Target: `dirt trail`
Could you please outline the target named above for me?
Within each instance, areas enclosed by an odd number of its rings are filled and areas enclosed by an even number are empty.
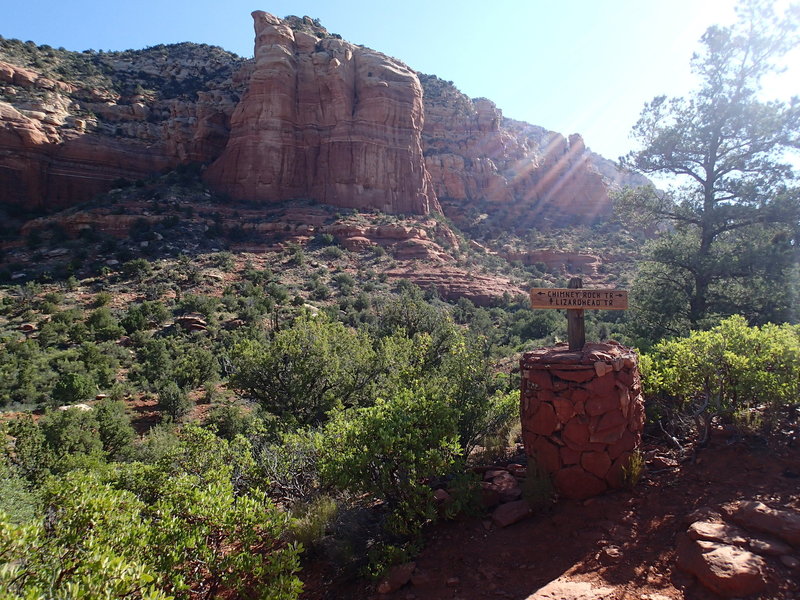
[[[417,570],[412,583],[389,595],[377,595],[374,585],[362,582],[346,589],[309,589],[306,598],[378,598],[390,600],[488,599],[524,600],[557,578],[590,583],[594,587],[612,588],[608,594],[593,596],[610,600],[654,600],[681,599],[702,600],[718,598],[675,567],[676,536],[687,528],[686,516],[698,507],[717,507],[729,501],[756,499],[774,507],[800,510],[800,448],[779,452],[726,439],[713,439],[710,446],[698,453],[696,462],[646,475],[633,492],[616,492],[582,502],[562,501],[547,512],[500,530],[481,519],[447,522],[436,525],[427,532],[425,548],[416,560]],[[793,572],[774,557],[768,560],[769,591],[757,598],[789,600],[800,599],[800,573]]]

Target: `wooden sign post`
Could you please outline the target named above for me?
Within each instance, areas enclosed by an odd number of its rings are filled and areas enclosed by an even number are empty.
[[[536,309],[567,309],[569,350],[579,350],[585,345],[585,333],[584,310],[624,310],[628,308],[628,290],[600,289],[593,289],[583,288],[581,279],[577,277],[570,279],[568,288],[534,288],[530,290],[531,308]]]

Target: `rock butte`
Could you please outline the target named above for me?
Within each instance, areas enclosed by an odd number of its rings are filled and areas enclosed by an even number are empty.
[[[490,100],[467,98],[448,82],[417,73],[399,61],[372,50],[344,42],[307,17],[280,19],[259,10],[253,13],[256,36],[254,61],[245,61],[223,52],[166,47],[167,59],[148,50],[93,57],[118,74],[145,72],[176,87],[202,84],[195,94],[127,95],[108,89],[93,89],[81,81],[58,81],[31,69],[0,60],[0,203],[50,209],[75,205],[111,188],[117,178],[135,179],[195,161],[209,165],[204,175],[209,186],[237,198],[269,203],[295,198],[311,198],[331,205],[421,215],[442,210],[457,222],[487,208],[498,225],[505,227],[591,222],[610,214],[609,186],[619,183],[643,184],[623,174],[610,162],[588,151],[579,135],[565,137],[536,126],[506,119]]]
[[[373,208],[392,213],[425,214],[438,207],[423,160],[421,137],[423,118],[422,89],[416,74],[405,65],[374,51],[334,38],[321,38],[305,31],[294,31],[288,24],[262,10],[253,13],[256,34],[255,63],[248,89],[232,116],[230,139],[221,156],[207,169],[206,180],[215,187],[243,200],[271,201],[310,197],[325,203],[356,208]]]

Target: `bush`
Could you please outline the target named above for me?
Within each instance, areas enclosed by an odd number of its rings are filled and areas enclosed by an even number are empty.
[[[133,449],[132,443],[135,437],[135,432],[131,424],[124,402],[107,398],[97,404],[94,408],[95,417],[97,422],[98,433],[104,450],[110,458],[117,459],[130,456]]]
[[[86,324],[96,340],[103,341],[117,339],[126,332],[119,324],[117,320],[111,313],[107,307],[100,307],[91,313],[87,319]]]
[[[765,428],[773,425],[781,409],[796,402],[800,391],[800,326],[766,324],[761,327],[749,327],[742,316],[732,316],[710,330],[692,332],[688,337],[661,342],[648,354],[642,357],[643,382],[652,418],[690,421],[695,414],[701,419],[701,442],[705,438],[711,419],[715,416],[726,417],[742,424],[750,422],[753,414],[765,417]]]
[[[97,388],[92,378],[87,375],[78,373],[65,373],[58,378],[52,392],[52,397],[55,402],[60,405],[81,402],[95,397]]]
[[[339,413],[328,424],[321,439],[321,472],[324,480],[340,488],[356,493],[369,493],[386,502],[393,512],[389,525],[392,532],[402,535],[415,535],[426,521],[435,517],[431,488],[422,481],[426,478],[450,474],[460,453],[455,415],[451,407],[422,393],[406,389],[399,391],[387,400],[378,400],[374,406]]]
[[[344,250],[337,246],[328,246],[323,249],[321,253],[324,258],[329,259],[334,259],[341,258],[344,254]]]
[[[181,469],[164,478],[159,469],[138,463],[102,473],[76,473],[49,481],[43,492],[48,514],[46,527],[43,522],[18,527],[0,516],[0,543],[6,568],[0,569],[0,586],[15,597],[134,598],[153,600],[165,598],[216,597],[223,589],[271,600],[295,600],[302,587],[297,578],[299,547],[281,542],[289,520],[258,490],[236,496],[230,482],[230,467],[216,466],[202,477]],[[228,445],[212,444],[203,451],[222,459]],[[182,446],[198,441],[190,434]]]
[[[102,456],[102,442],[98,434],[98,424],[93,410],[87,411],[74,407],[67,410],[48,411],[39,422],[40,427],[47,445],[57,460],[63,461],[74,455],[97,457]]]
[[[170,381],[161,385],[158,391],[158,399],[159,409],[167,414],[177,421],[187,415],[191,408],[192,404],[185,391],[181,388],[174,381]]]
[[[238,404],[229,403],[218,407],[211,410],[207,419],[206,424],[214,429],[219,437],[230,441],[239,435],[245,435],[258,428],[257,420],[250,411]]]
[[[126,278],[142,280],[153,272],[152,265],[146,259],[138,258],[125,262],[122,266],[122,273]]]
[[[243,340],[233,347],[231,357],[235,370],[231,380],[232,385],[271,413],[277,415],[286,423],[313,424],[324,421],[328,412],[337,405],[350,406],[369,397],[370,386],[378,367],[373,360],[374,353],[368,336],[348,330],[341,323],[328,321],[322,316],[298,319],[292,327],[278,332],[270,344],[251,339]]]
[[[261,482],[263,487],[273,499],[289,506],[310,502],[320,493],[319,463],[319,451],[318,434],[300,430],[296,432],[282,434],[276,441],[257,438],[253,440],[253,456],[255,463],[256,478]]]

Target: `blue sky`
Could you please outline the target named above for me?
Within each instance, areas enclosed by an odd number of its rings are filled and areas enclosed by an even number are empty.
[[[580,0],[454,1],[446,0],[360,1],[340,0],[250,1],[154,1],[120,2],[75,0],[14,2],[3,0],[0,35],[75,50],[93,49],[114,50],[185,41],[210,43],[245,56],[252,56],[253,38],[251,10],[265,10],[281,17],[291,14],[319,18],[326,28],[352,42],[363,44],[398,58],[416,70],[451,80],[470,97],[490,97],[508,117],[526,121],[566,134],[581,133],[590,148],[613,160],[633,147],[628,134],[645,101],[659,94],[682,95],[693,87],[688,62],[701,34],[710,24],[734,21],[734,0]],[[799,91],[791,82],[800,80],[800,56],[795,52],[792,71],[770,85],[772,95],[784,98]]]

